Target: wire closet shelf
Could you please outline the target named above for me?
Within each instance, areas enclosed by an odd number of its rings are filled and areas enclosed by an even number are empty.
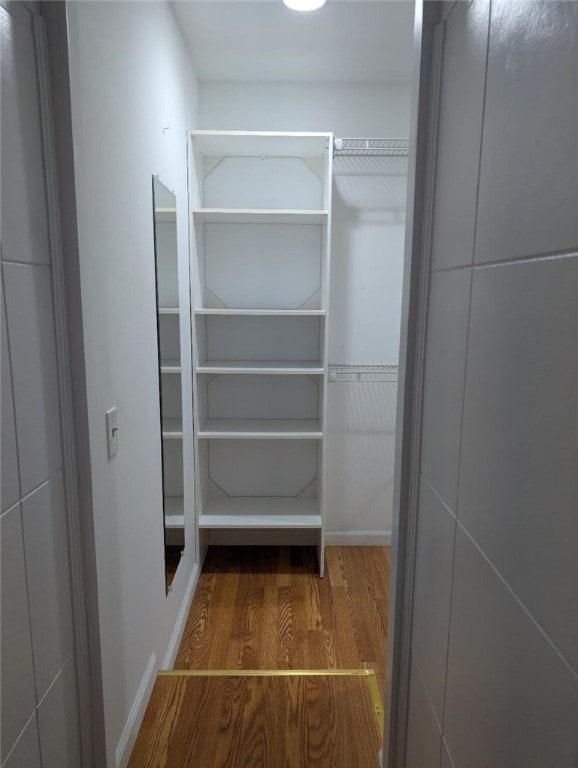
[[[334,138],[334,157],[392,157],[407,158],[409,151],[409,140],[400,138]]]
[[[378,383],[394,383],[398,381],[398,365],[359,365],[332,364],[328,365],[329,382],[355,382]]]

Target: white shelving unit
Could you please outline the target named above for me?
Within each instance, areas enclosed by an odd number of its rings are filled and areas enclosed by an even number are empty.
[[[183,496],[178,497],[165,497],[165,526],[168,531],[174,532],[178,535],[182,531],[184,524],[184,517]]]
[[[209,419],[201,425],[198,434],[199,439],[239,438],[246,439],[321,439],[323,435],[319,419],[226,419],[218,418],[216,419]]]
[[[297,316],[323,316],[326,314],[324,310],[286,310],[264,309],[238,309],[216,308],[202,308],[195,310],[195,314],[201,316],[213,315],[228,316],[267,316],[274,317]]]
[[[303,375],[324,374],[323,361],[265,361],[243,360],[213,360],[201,363],[196,367],[197,374],[238,374]]]
[[[323,223],[329,214],[327,210],[252,209],[234,209],[205,208],[201,209],[193,209],[193,217],[201,223],[219,223],[240,224],[244,223],[263,224],[302,224]]]
[[[167,544],[184,545],[184,502],[182,400],[179,287],[178,280],[178,256],[176,236],[176,209],[174,196],[156,177],[153,184],[154,196],[155,246],[157,298],[157,313],[161,403],[161,418],[165,540]]]
[[[271,538],[281,542],[288,531],[303,532],[305,542],[314,535],[318,547],[320,575],[324,573],[324,538],[328,283],[330,250],[332,134],[192,131],[189,138],[191,233],[191,293],[193,305],[194,430],[197,522],[202,555],[208,544],[210,531],[262,530],[280,534]]]

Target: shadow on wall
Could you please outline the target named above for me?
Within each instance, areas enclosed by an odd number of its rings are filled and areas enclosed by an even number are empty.
[[[407,171],[407,160],[402,157],[335,157],[334,173],[331,285],[331,307],[329,353],[330,363],[361,366],[397,366],[399,343]],[[396,377],[364,373],[358,377],[341,377],[328,388],[328,502],[327,531],[385,534],[391,530],[395,414],[397,390]]]
[[[403,248],[405,229],[406,158],[354,157],[340,157],[335,159],[334,169],[331,284],[331,312],[329,350],[330,362],[340,364],[398,364],[403,269]]]

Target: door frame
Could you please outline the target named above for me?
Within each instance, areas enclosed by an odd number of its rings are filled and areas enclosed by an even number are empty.
[[[103,758],[104,732],[100,659],[100,648],[94,632],[94,616],[98,615],[91,588],[97,582],[91,552],[89,528],[92,524],[92,508],[90,502],[90,485],[83,470],[82,447],[79,440],[79,391],[74,330],[69,324],[71,305],[74,301],[71,272],[71,231],[76,232],[76,209],[67,184],[65,163],[72,155],[72,144],[63,133],[66,117],[59,113],[69,105],[69,95],[66,90],[67,80],[67,36],[64,2],[26,3],[32,18],[41,124],[41,136],[44,163],[48,229],[50,248],[61,429],[72,599],[78,722],[81,768],[95,768],[106,765]]]
[[[384,757],[387,768],[401,768],[405,765],[414,574],[415,566],[423,376],[425,357],[430,241],[439,86],[441,67],[443,3],[437,0],[415,0],[415,10],[409,163],[397,410],[388,642]],[[93,633],[95,604],[89,613],[84,585],[94,583],[90,573],[90,553],[82,552],[88,538],[79,510],[85,507],[77,480],[84,473],[77,461],[76,429],[73,396],[79,386],[73,388],[71,350],[67,321],[67,302],[70,292],[67,257],[64,253],[61,226],[61,193],[57,181],[59,171],[56,149],[64,139],[57,130],[55,135],[50,70],[55,64],[52,57],[65,56],[67,51],[48,49],[45,23],[36,6],[27,4],[33,13],[47,183],[47,196],[53,272],[53,295],[56,325],[57,349],[74,611],[82,766],[103,765],[98,758],[101,726],[98,715],[99,692],[91,686],[90,665],[97,662],[92,681],[99,675],[99,648],[95,647]],[[45,4],[62,7],[63,3]]]
[[[390,573],[388,642],[387,647],[387,685],[385,695],[385,728],[383,765],[389,768],[405,767],[409,692],[414,575],[415,571],[421,436],[423,379],[425,359],[430,262],[438,117],[443,43],[443,7],[449,4],[436,0],[416,0],[415,9],[409,155],[404,264],[395,450],[392,541]]]

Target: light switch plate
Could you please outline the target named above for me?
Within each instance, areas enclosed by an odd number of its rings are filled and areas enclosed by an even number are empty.
[[[114,407],[106,411],[106,426],[107,440],[108,458],[110,459],[114,458],[118,450],[118,417],[117,408]]]

